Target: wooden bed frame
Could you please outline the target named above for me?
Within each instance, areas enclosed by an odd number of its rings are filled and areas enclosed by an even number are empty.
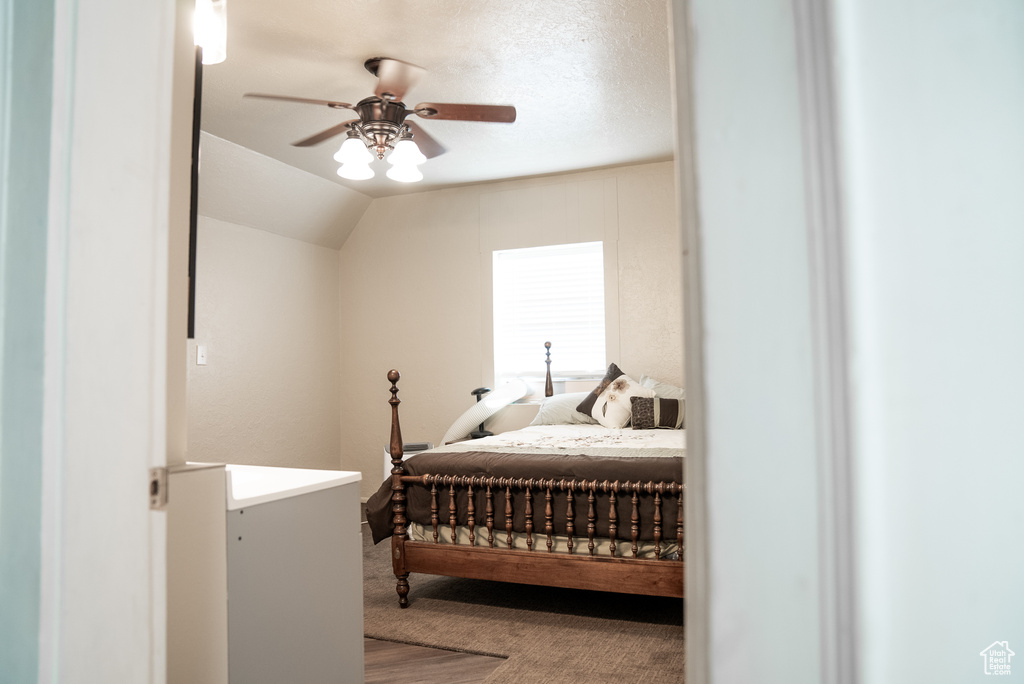
[[[449,476],[429,475],[408,476],[404,474],[402,438],[398,411],[397,384],[401,373],[392,369],[387,376],[390,382],[391,428],[391,506],[393,517],[392,558],[400,607],[407,608],[410,572],[558,587],[683,598],[683,485],[675,482],[645,482]],[[674,530],[679,549],[678,559],[636,559],[639,528],[638,500],[650,496],[654,497],[654,542],[659,550],[662,538],[661,503],[668,497],[677,497],[679,511]],[[597,555],[595,551],[595,495],[599,492],[609,494],[611,503],[608,514],[610,538],[614,541],[619,528],[616,511],[617,496],[631,496],[632,514],[628,529],[632,539],[632,556]],[[587,530],[581,532],[577,543],[589,545],[589,555],[552,553],[552,536],[559,533],[567,537],[570,552],[574,543],[574,496],[568,496],[568,529],[553,530],[552,492],[586,493],[589,503]],[[530,551],[512,549],[512,518],[507,516],[505,548],[495,540],[493,497],[494,489],[511,504],[512,492],[526,491],[526,535]],[[449,488],[449,520],[454,541],[457,517],[454,492],[467,488],[470,544],[438,543],[439,513],[437,503],[437,486]],[[434,542],[414,541],[407,537],[406,487],[430,487]],[[536,535],[546,543],[533,545],[532,495],[543,493],[546,524]],[[486,490],[486,526],[478,530],[474,524],[474,491]],[[486,535],[488,546],[473,545],[476,534]]]

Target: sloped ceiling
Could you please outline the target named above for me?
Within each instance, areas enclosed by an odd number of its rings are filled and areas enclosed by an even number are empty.
[[[201,139],[201,155],[198,211],[201,215],[251,227],[333,249],[340,249],[372,201],[368,196],[257,153],[251,150],[203,132]]]
[[[482,0],[228,0],[228,61],[204,68],[202,127],[208,134],[372,197],[489,181],[672,159],[673,149],[667,0],[517,0],[513,3]],[[371,95],[377,80],[362,67],[365,60],[375,56],[392,57],[420,65],[429,71],[404,99],[411,106],[423,101],[516,105],[519,119],[513,124],[417,120],[420,125],[449,150],[421,166],[425,180],[416,184],[400,184],[385,178],[386,162],[375,162],[376,177],[368,182],[339,179],[333,158],[341,137],[306,149],[289,144],[352,117],[353,112],[317,106],[242,98],[247,91],[354,102]]]

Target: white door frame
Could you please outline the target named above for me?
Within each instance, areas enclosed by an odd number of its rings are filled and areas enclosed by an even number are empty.
[[[817,565],[803,569],[819,586],[818,644],[793,645],[795,650],[814,647],[820,667],[820,681],[829,684],[851,684],[857,681],[854,554],[847,335],[847,307],[844,286],[844,242],[841,205],[840,153],[832,40],[832,2],[792,0],[790,33],[795,41],[799,103],[792,108],[798,112],[803,156],[802,179],[806,217],[805,245],[809,276],[804,296],[809,304],[813,386],[816,411],[810,430],[815,444],[818,528]],[[713,643],[714,591],[729,592],[734,576],[718,576],[709,563],[709,519],[718,516],[735,519],[737,512],[707,498],[709,449],[716,436],[708,431],[705,355],[705,303],[702,235],[719,227],[702,225],[695,160],[701,155],[694,128],[693,99],[702,95],[694,85],[694,59],[700,60],[709,35],[693,25],[692,5],[703,0],[673,0],[671,4],[676,95],[677,174],[680,224],[683,233],[685,354],[687,395],[686,522],[686,681],[692,684],[733,681],[730,669],[713,667],[712,654],[729,652],[729,658],[747,658],[742,638],[731,645]],[[713,15],[717,21],[730,21],[732,7]],[[803,343],[799,332],[794,331],[788,342]],[[737,39],[718,25],[716,35]],[[747,83],[733,87],[762,87]]]
[[[708,656],[709,648],[709,582],[707,562],[707,532],[705,490],[706,426],[704,418],[703,301],[701,281],[701,258],[694,155],[692,107],[692,84],[690,8],[688,0],[673,0],[669,5],[675,93],[676,180],[677,218],[682,235],[683,265],[683,283],[684,360],[687,395],[686,419],[687,445],[684,479],[686,484],[685,503],[685,607],[684,616],[686,659],[686,682],[709,682]]]
[[[48,236],[43,468],[43,531],[39,681],[104,681],[163,682],[165,678],[165,514],[148,510],[148,470],[166,463],[168,220],[173,63],[174,4],[166,1],[107,0],[101,3],[54,0],[55,16]]]

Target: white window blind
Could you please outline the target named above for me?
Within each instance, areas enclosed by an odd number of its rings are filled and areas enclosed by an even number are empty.
[[[551,341],[552,376],[569,377],[584,375],[602,375],[605,370],[605,309],[603,247],[601,242],[589,242],[493,252],[494,344],[495,383],[499,384],[514,376],[544,376],[545,342]]]

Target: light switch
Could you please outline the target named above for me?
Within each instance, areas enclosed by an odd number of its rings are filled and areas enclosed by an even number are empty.
[[[207,365],[207,350],[205,345],[197,345],[196,350],[197,350],[196,361],[197,365]]]

